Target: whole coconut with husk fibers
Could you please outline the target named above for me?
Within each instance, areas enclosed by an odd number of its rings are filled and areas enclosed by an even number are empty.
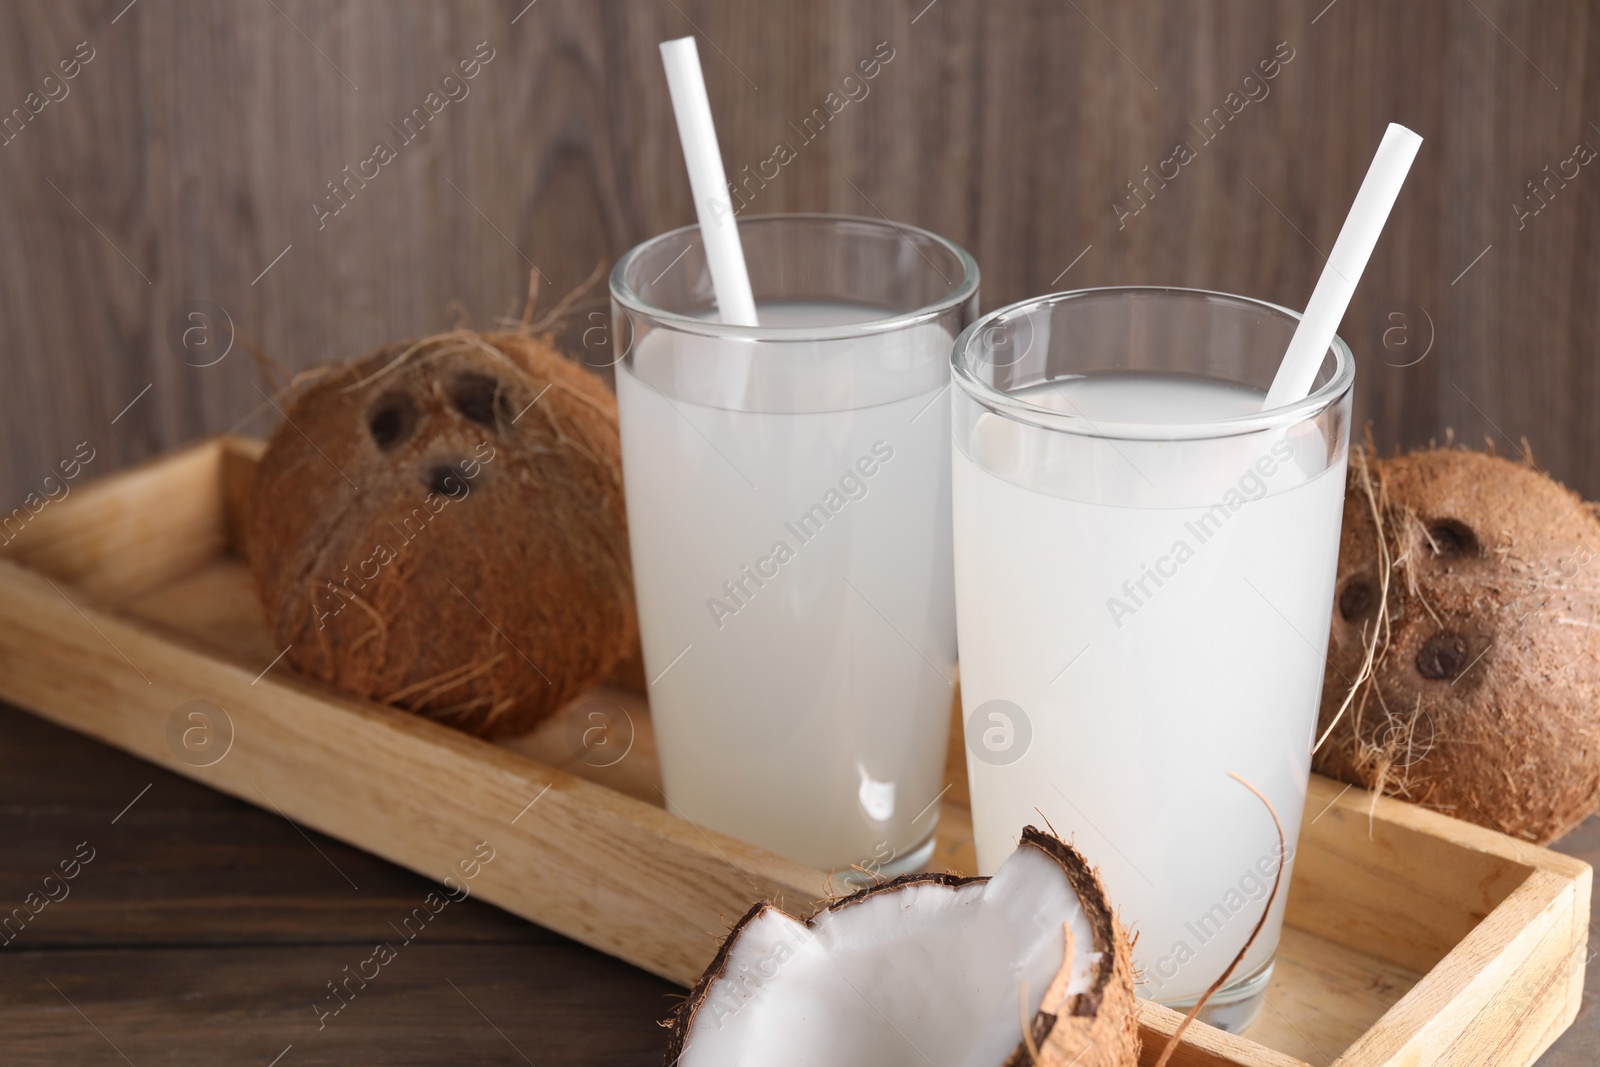
[[[1314,760],[1317,771],[1375,791],[1386,792],[1526,840],[1547,843],[1583,819],[1600,803],[1600,524],[1592,507],[1530,464],[1447,446],[1381,460],[1360,449],[1352,457],[1346,495],[1335,601],[1321,711],[1321,731],[1328,734]]]
[[[457,331],[387,346],[349,363],[321,368],[296,384],[259,467],[247,533],[249,559],[275,639],[299,671],[356,695],[397,705],[487,738],[519,734],[605,677],[635,642],[635,617],[622,491],[617,408],[603,383],[533,333]]]
[[[762,902],[742,918],[673,1020],[666,1062],[677,1067],[731,1067],[742,1063],[773,1067],[874,1067],[896,1063],[1134,1067],[1139,1049],[1131,947],[1095,873],[1072,847],[1030,827],[992,879],[933,874],[906,875],[835,901],[805,922]]]

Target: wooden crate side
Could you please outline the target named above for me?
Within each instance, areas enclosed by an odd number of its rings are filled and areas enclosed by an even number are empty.
[[[192,570],[223,550],[227,538],[218,486],[222,449],[219,439],[210,439],[107,478],[82,484],[58,502],[44,507],[0,555],[62,582],[70,582],[94,596],[113,600],[152,588]]]
[[[1337,809],[1364,817],[1372,810],[1381,822],[1451,844],[1465,851],[1485,853],[1521,866],[1554,871],[1576,879],[1590,868],[1580,860],[1481,826],[1390,797],[1379,796],[1374,807],[1372,795],[1314,775],[1312,790],[1319,790]]]
[[[484,840],[497,852],[471,883],[471,890],[492,903],[681,984],[691,984],[710,961],[722,936],[754,899],[772,898],[801,913],[824,894],[824,875],[684,821],[657,808],[403,712],[341,698],[290,676],[269,675],[252,684],[251,672],[98,607],[77,590],[54,588],[40,576],[0,560],[0,696],[91,736],[441,881]],[[169,720],[179,706],[198,698],[221,705],[232,723],[233,745],[212,767],[193,767],[180,760],[167,740]]]
[[[1581,1001],[1581,977],[1586,963],[1589,880],[1545,870],[1537,870],[1335,1062],[1338,1067],[1395,1067],[1402,1064],[1436,1064],[1442,1067],[1529,1067],[1574,1017]]]
[[[1311,1067],[1305,1061],[1262,1045],[1244,1036],[1234,1035],[1197,1022],[1185,1031],[1182,1043],[1169,1062],[1170,1067]],[[1139,1061],[1141,1067],[1152,1067],[1183,1018],[1181,1013],[1142,998],[1138,1003],[1141,1049]]]
[[[1409,805],[1355,790],[1313,775],[1285,921],[1317,935],[1421,973],[1435,966],[1538,868],[1566,871],[1569,878],[1582,863],[1494,832]]]

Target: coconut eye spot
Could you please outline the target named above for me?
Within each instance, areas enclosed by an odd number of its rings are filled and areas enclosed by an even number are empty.
[[[1432,555],[1437,558],[1455,558],[1478,554],[1478,540],[1469,526],[1453,518],[1431,522],[1426,529],[1426,539]]]
[[[1462,634],[1451,632],[1441,632],[1430,638],[1418,651],[1415,662],[1416,669],[1421,676],[1432,680],[1453,681],[1461,675],[1470,664],[1468,641]]]
[[[497,379],[488,375],[476,373],[466,373],[457,377],[451,385],[450,394],[451,403],[463,417],[491,429],[498,429],[501,424],[509,422],[510,403],[508,394]]]
[[[1347,582],[1338,597],[1338,605],[1341,616],[1347,621],[1353,621],[1366,615],[1372,608],[1376,600],[1376,593],[1370,580],[1364,577],[1354,577]]]
[[[417,411],[415,403],[409,395],[404,393],[389,393],[380,398],[369,411],[367,422],[369,432],[374,442],[381,451],[390,452],[406,442],[415,431],[417,423]]]
[[[423,477],[424,482],[432,492],[453,500],[460,500],[465,498],[469,492],[468,480],[460,465],[438,464],[428,470]]]

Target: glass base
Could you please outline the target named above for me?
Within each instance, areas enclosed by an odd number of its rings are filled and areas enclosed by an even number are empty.
[[[870,860],[861,864],[831,872],[831,880],[836,892],[846,894],[866,888],[905,874],[924,872],[932,858],[936,842],[936,824],[922,840],[882,861]]]
[[[1270,960],[1252,974],[1221,989],[1208,1001],[1198,1016],[1198,1020],[1223,1031],[1235,1034],[1242,1033],[1256,1020],[1265,1003],[1267,990],[1273,971],[1274,961]],[[1196,1001],[1166,1004],[1175,1011],[1186,1014]]]

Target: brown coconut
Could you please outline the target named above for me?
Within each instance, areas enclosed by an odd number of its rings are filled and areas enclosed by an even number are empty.
[[[1548,842],[1579,822],[1600,803],[1600,521],[1583,501],[1531,465],[1454,447],[1379,459],[1359,450],[1353,457],[1347,485],[1333,618],[1321,710],[1322,732],[1334,727],[1314,760],[1317,771],[1366,788],[1379,790],[1530,841]]]
[[[561,355],[542,336],[462,330],[384,347],[350,363],[323,368],[295,391],[259,466],[248,529],[248,556],[274,637],[297,670],[359,696],[390,703],[488,738],[519,734],[605,677],[636,641],[615,398],[598,379]]]
[[[1136,1067],[1140,1049],[1130,943],[1094,871],[1077,851],[1055,837],[1028,826],[1024,831],[1017,852],[1035,852],[1053,864],[1081,905],[1092,936],[1092,946],[1075,946],[1069,933],[1065,939],[1062,967],[1045,989],[1041,1010],[1024,1021],[1021,1007],[1029,991],[1019,988],[1014,1019],[1027,1035],[998,1062],[1008,1067],[1037,1064],[1047,1067]],[[707,970],[673,1018],[665,1063],[693,1067],[700,1063],[747,1062],[746,1050],[722,1046],[708,1053],[706,1036],[725,1027],[729,1003],[736,1009],[754,989],[775,996],[800,996],[793,983],[782,988],[783,963],[751,967],[749,940],[774,921],[797,930],[814,930],[824,913],[834,915],[913,890],[957,891],[989,882],[988,878],[938,874],[908,874],[835,900],[809,921],[793,920],[766,902],[758,903],[735,925]],[[907,989],[851,989],[874,1010],[858,1013],[878,1035],[904,1052],[904,1062],[918,1062],[910,1036],[882,1011],[875,999],[896,1004],[918,1016],[939,1016],[940,963],[955,971],[963,961],[933,958],[918,953],[905,956],[906,981],[916,980],[922,996]],[[1096,952],[1087,989],[1067,996],[1067,986],[1080,951]],[[961,1060],[968,1050],[950,1045],[938,1049],[944,1059]],[[806,1018],[806,1026],[842,1025],[819,1012]],[[868,1059],[866,1034],[850,1051],[864,1064]],[[889,952],[914,952],[888,934]],[[829,984],[840,990],[855,984],[842,976]],[[952,913],[949,922],[967,921],[960,913]],[[906,896],[906,910],[917,905],[913,897]],[[833,1067],[855,1067],[855,1059]],[[757,952],[771,943],[756,943]]]

